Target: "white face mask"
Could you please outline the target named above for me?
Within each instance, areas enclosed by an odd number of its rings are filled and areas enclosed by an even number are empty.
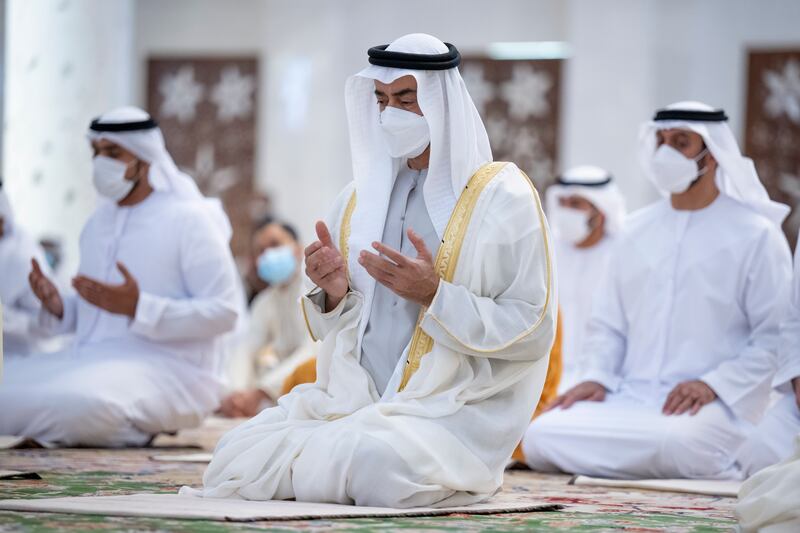
[[[135,185],[134,181],[124,179],[128,166],[124,163],[118,160],[106,156],[98,155],[93,158],[93,182],[96,189],[99,194],[113,201],[118,202],[126,197],[131,191]]]
[[[652,177],[657,187],[672,194],[678,194],[686,191],[692,183],[705,172],[706,168],[698,169],[697,163],[707,152],[706,148],[695,158],[689,158],[671,146],[663,144],[654,152],[651,162]]]
[[[394,107],[388,106],[380,114],[380,125],[388,151],[393,158],[405,157],[412,158],[419,156],[427,147],[430,143],[430,133],[426,119],[421,115]]]
[[[573,244],[578,244],[584,241],[588,237],[592,230],[589,223],[590,217],[590,212],[583,210],[566,207],[562,206],[558,206],[552,214],[551,221],[554,229],[558,236],[564,240]]]

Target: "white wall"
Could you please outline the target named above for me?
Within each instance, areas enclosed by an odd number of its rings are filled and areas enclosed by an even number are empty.
[[[754,47],[800,47],[800,2],[794,0],[676,0],[661,2],[654,0],[570,0],[568,14],[568,38],[572,44],[573,56],[568,63],[565,85],[565,125],[561,139],[565,165],[592,163],[607,167],[618,177],[630,208],[640,207],[656,197],[656,193],[640,172],[636,150],[639,123],[650,118],[654,110],[676,101],[697,100],[726,109],[734,132],[743,146],[746,103],[747,50]]]
[[[656,195],[641,175],[636,158],[638,125],[658,107],[677,100],[698,99],[725,108],[741,141],[744,123],[746,51],[750,46],[800,46],[800,3],[795,0],[504,0],[235,0],[72,0],[9,0],[7,7],[4,177],[22,222],[37,234],[64,234],[72,254],[79,228],[92,208],[95,196],[90,189],[88,152],[83,136],[89,118],[105,109],[131,101],[144,105],[147,57],[174,55],[258,55],[263,83],[259,95],[257,182],[272,194],[282,215],[299,226],[305,238],[311,238],[313,221],[324,214],[335,193],[350,179],[350,159],[343,99],[344,80],[366,64],[366,49],[412,31],[428,32],[457,44],[464,53],[480,53],[489,42],[559,40],[571,42],[572,56],[565,69],[561,142],[561,167],[584,163],[602,164],[617,176],[632,208],[642,206]]]
[[[655,198],[656,192],[641,176],[637,159],[638,131],[640,123],[651,115],[655,105],[656,68],[652,61],[654,46],[652,39],[656,0],[615,0],[613,9],[609,9],[609,1],[573,0],[569,2],[568,21],[568,38],[573,53],[567,63],[564,81],[563,126],[561,132],[562,168],[585,164],[598,165],[610,171],[618,181],[630,208],[640,207]]]
[[[3,169],[4,183],[20,224],[38,237],[49,236],[64,239],[66,269],[73,270],[77,267],[77,241],[80,230],[95,204],[96,196],[91,183],[91,153],[85,136],[91,119],[107,109],[128,103],[132,100],[132,24],[133,10],[131,0],[74,0],[70,2],[51,0],[7,0],[6,9],[5,77]]]
[[[144,66],[147,56],[180,53],[193,54],[258,53],[263,83],[259,97],[259,144],[257,170],[259,186],[270,192],[280,213],[298,226],[306,240],[313,236],[313,221],[325,215],[334,196],[350,178],[350,161],[343,93],[345,78],[366,66],[366,49],[409,32],[428,32],[455,43],[465,53],[482,51],[486,43],[497,41],[560,40],[564,38],[563,7],[558,0],[507,0],[488,3],[481,0],[439,1],[339,0],[334,2],[322,0],[269,1],[241,0],[234,3],[215,0],[141,0],[137,1],[136,50],[140,77],[140,104],[144,99]],[[296,86],[303,79],[307,84],[305,91]]]
[[[681,0],[658,4],[656,51],[654,59],[658,66],[659,76],[654,95],[658,103],[662,105],[678,100],[693,99],[704,101],[727,110],[730,117],[730,124],[738,139],[743,143],[746,108],[747,54],[749,48],[800,48],[800,2],[793,0]]]

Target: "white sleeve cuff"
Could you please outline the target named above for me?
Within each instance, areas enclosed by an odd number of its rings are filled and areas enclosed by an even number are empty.
[[[151,337],[154,333],[161,319],[166,303],[160,297],[144,292],[140,292],[135,314],[130,324],[130,330],[135,333],[147,337]]]
[[[347,293],[333,310],[327,312],[323,311],[326,303],[326,293],[321,289],[317,287],[302,297],[300,303],[306,325],[312,340],[317,341],[324,338],[345,311],[351,307],[353,291]]]

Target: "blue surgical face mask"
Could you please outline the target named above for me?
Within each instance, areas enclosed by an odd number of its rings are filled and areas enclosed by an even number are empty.
[[[263,252],[259,257],[257,261],[257,271],[260,278],[271,285],[279,285],[290,279],[294,273],[297,267],[297,260],[292,247],[287,245],[268,249]]]

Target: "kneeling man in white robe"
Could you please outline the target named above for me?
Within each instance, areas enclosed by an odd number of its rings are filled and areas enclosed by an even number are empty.
[[[371,66],[349,79],[345,90],[355,180],[342,191],[326,223],[317,223],[318,241],[306,248],[306,273],[317,287],[301,300],[311,334],[321,340],[315,383],[297,386],[277,404],[224,436],[218,445],[200,490],[183,489],[183,493],[258,500],[281,499],[390,507],[441,506],[472,503],[489,498],[501,486],[504,468],[530,420],[544,383],[556,322],[554,283],[547,226],[536,190],[522,172],[511,163],[493,163],[487,134],[456,66],[461,58],[455,47],[428,35],[412,34],[369,51]]]
[[[45,275],[35,259],[29,281],[43,308],[39,324],[55,332],[75,331],[73,347],[50,355],[8,361],[0,395],[0,434],[30,437],[51,445],[125,446],[146,444],[156,434],[196,426],[218,406],[222,387],[219,336],[233,329],[238,310],[237,274],[228,245],[230,225],[218,202],[203,198],[191,177],[179,171],[166,150],[160,129],[147,113],[135,108],[122,108],[103,115],[92,123],[89,136],[95,155],[93,162],[94,185],[103,199],[83,229],[80,240],[80,274],[72,280],[76,294],[62,294]]]
[[[522,444],[529,467],[542,471],[557,471],[613,478],[734,478],[740,475],[734,456],[750,426],[761,418],[768,400],[786,295],[791,277],[791,255],[780,225],[789,208],[770,201],[751,161],[741,155],[723,112],[695,102],[674,104],[660,111],[642,130],[642,156],[648,174],[666,198],[632,215],[614,248],[605,283],[597,295],[584,349],[588,365],[582,381],[555,401],[552,409],[533,421]]]
[[[778,360],[778,371],[773,382],[774,386],[781,398],[769,409],[761,422],[753,429],[739,454],[740,462],[745,474],[749,476],[769,466],[789,458],[796,449],[796,442],[800,434],[800,244],[795,249],[793,285],[788,310],[781,328],[781,342]]]

